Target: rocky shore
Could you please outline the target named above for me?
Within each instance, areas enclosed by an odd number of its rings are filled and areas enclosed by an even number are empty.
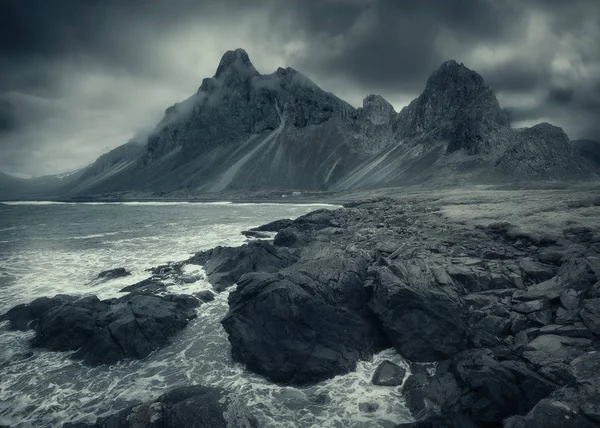
[[[230,287],[229,312],[221,322],[228,334],[234,360],[277,384],[306,385],[354,370],[357,362],[391,346],[413,365],[410,374],[388,362],[380,365],[372,381],[383,387],[400,388],[415,421],[401,427],[507,427],[511,428],[600,427],[600,233],[595,229],[576,225],[548,233],[523,232],[516,225],[503,221],[477,225],[445,219],[437,205],[384,198],[352,203],[339,210],[318,210],[294,220],[282,220],[256,228],[254,232],[273,232],[274,240],[252,239],[242,247],[220,247],[196,254],[189,260],[154,269],[152,278],[127,290],[131,293],[113,301],[58,296],[18,306],[3,316],[13,328],[37,330],[32,344],[54,350],[79,350],[74,354],[90,364],[111,363],[123,358],[141,358],[163,345],[192,319],[201,301],[191,296],[171,296],[162,280],[167,276],[184,280],[181,269],[186,263],[202,264],[217,293]],[[183,398],[176,403],[162,398],[141,407],[143,412],[160,407],[164,416],[176,405],[187,412],[202,411],[212,401]],[[110,420],[99,420],[95,426],[127,427],[155,425],[135,425],[128,412]],[[245,408],[243,422],[231,420],[232,407],[222,408],[210,407],[227,416],[228,426],[256,426]],[[155,426],[213,426],[197,418]],[[223,394],[200,386],[199,393]]]

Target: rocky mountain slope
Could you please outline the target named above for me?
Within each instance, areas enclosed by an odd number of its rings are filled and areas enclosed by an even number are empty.
[[[571,141],[576,149],[580,152],[581,155],[589,161],[599,166],[600,166],[600,142],[592,140],[585,139]]]
[[[125,145],[103,156],[84,172],[76,183],[61,189],[65,195],[91,195],[130,192],[195,195],[237,191],[275,190],[327,190],[336,191],[398,186],[427,182],[448,184],[466,182],[480,183],[531,180],[581,180],[599,178],[596,166],[582,159],[561,129],[546,124],[519,131],[512,129],[493,92],[480,75],[455,61],[447,61],[431,75],[422,94],[398,113],[382,96],[372,95],[365,97],[362,108],[356,108],[320,88],[305,76],[291,68],[280,68],[270,74],[259,74],[243,49],[225,52],[213,77],[204,79],[198,91],[188,99],[167,109],[163,118],[142,146]]]

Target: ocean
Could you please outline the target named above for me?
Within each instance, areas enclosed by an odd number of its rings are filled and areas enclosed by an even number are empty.
[[[385,350],[370,361],[360,362],[356,371],[306,388],[276,386],[231,360],[229,343],[220,322],[227,312],[227,292],[223,292],[212,302],[203,304],[198,310],[198,315],[170,345],[153,353],[144,360],[129,360],[110,366],[89,367],[70,358],[71,353],[29,349],[28,342],[34,332],[10,332],[5,323],[0,324],[0,425],[15,427],[54,427],[70,421],[87,421],[122,410],[129,405],[155,398],[174,387],[198,384],[221,387],[244,400],[262,427],[390,427],[411,419],[403,403],[399,389],[371,385],[371,377],[379,363],[387,359],[402,365],[407,365],[393,350]],[[294,218],[318,208],[336,209],[333,205],[307,204],[258,204],[158,202],[94,203],[13,202],[0,204],[0,314],[17,304],[29,302],[38,297],[60,294],[97,295],[102,299],[120,296],[119,289],[149,277],[147,269],[171,261],[185,260],[195,252],[221,245],[236,246],[248,241],[240,231],[281,218]],[[94,280],[100,271],[122,266],[131,272],[131,276],[104,282]],[[170,292],[191,293],[212,288],[204,279],[192,283],[170,287]],[[366,413],[359,409],[360,403],[374,403],[379,406],[374,412]],[[330,398],[327,404],[316,404],[312,398],[324,394]],[[187,272],[201,276],[201,266],[187,265]]]

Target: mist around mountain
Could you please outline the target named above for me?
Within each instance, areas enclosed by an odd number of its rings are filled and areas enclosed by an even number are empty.
[[[147,138],[133,140],[100,157],[90,166],[65,179],[23,180],[1,177],[0,197],[7,199],[18,195],[56,197],[128,195],[169,196],[219,195],[230,192],[283,191],[352,191],[420,184],[438,185],[478,184],[548,180],[575,181],[598,179],[600,166],[594,144],[571,142],[562,129],[545,123],[521,130],[513,130],[493,91],[479,74],[452,60],[446,62],[430,76],[422,94],[398,113],[381,95],[368,95],[357,109],[320,87],[293,68],[280,68],[270,74],[259,74],[243,49],[224,53],[213,78],[204,79],[198,91],[189,98],[166,109],[164,116]]]

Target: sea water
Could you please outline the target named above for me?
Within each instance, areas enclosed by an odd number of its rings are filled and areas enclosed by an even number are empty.
[[[411,418],[404,406],[399,387],[372,386],[371,377],[378,364],[386,358],[406,367],[405,362],[392,350],[383,351],[371,360],[359,363],[356,371],[309,387],[300,388],[277,386],[232,361],[227,336],[220,323],[228,310],[227,291],[198,308],[198,316],[166,347],[153,353],[144,360],[127,360],[111,366],[90,367],[70,358],[71,353],[29,349],[28,342],[34,333],[9,331],[5,323],[0,325],[0,425],[20,427],[57,426],[69,421],[87,421],[119,411],[132,404],[153,399],[175,387],[198,384],[220,387],[243,399],[262,427],[390,427]],[[195,252],[221,245],[236,246],[248,241],[240,231],[281,218],[293,218],[319,208],[338,208],[330,205],[305,204],[156,203],[0,203],[0,314],[19,303],[26,303],[38,297],[60,294],[97,295],[101,298],[117,297],[121,288],[149,277],[147,269],[171,261],[185,260]],[[131,276],[103,282],[94,280],[100,271],[122,266],[131,272]],[[191,293],[212,288],[204,279],[171,288],[175,293]],[[373,413],[364,413],[359,408],[360,403],[374,403],[379,406]],[[188,265],[185,270],[201,279],[201,266]],[[324,394],[328,397],[324,404],[316,404],[312,398]]]

